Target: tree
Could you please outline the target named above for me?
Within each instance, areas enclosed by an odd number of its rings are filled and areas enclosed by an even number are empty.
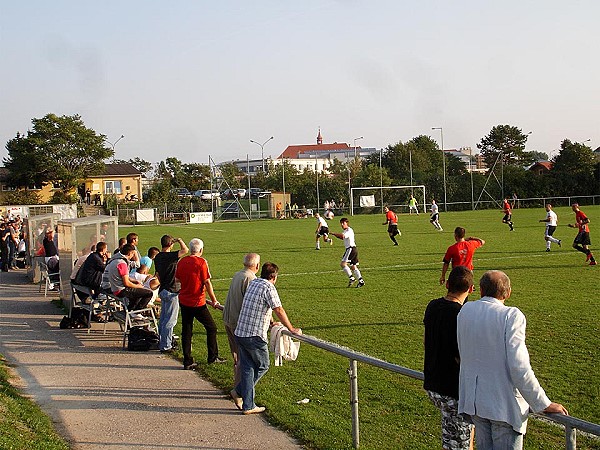
[[[136,169],[143,173],[141,174],[146,174],[151,171],[153,167],[152,163],[138,157],[136,157],[126,161],[124,160],[115,159],[111,162],[114,164],[130,164]]]
[[[10,172],[10,182],[19,187],[25,187],[33,183],[46,183],[51,182],[60,187],[65,197],[83,180],[89,176],[101,173],[105,169],[104,160],[112,156],[114,151],[104,146],[105,136],[85,127],[80,115],[66,116],[58,116],[54,114],[48,114],[42,118],[32,120],[32,130],[28,132],[26,138],[18,134],[16,138],[10,140],[6,145],[8,157],[3,160],[5,166]]]
[[[560,153],[553,158],[553,168],[551,173],[560,192],[564,195],[571,195],[575,194],[584,195],[597,193],[595,178],[594,174],[596,162],[592,149],[586,145],[565,139],[561,144]]]
[[[497,125],[491,129],[490,133],[481,139],[480,143],[477,146],[485,161],[488,167],[492,168],[498,159],[499,154],[502,153],[503,165],[524,165],[524,149],[529,135],[522,133],[521,129],[510,125]]]

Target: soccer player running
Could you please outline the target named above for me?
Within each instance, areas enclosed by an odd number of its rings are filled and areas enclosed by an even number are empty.
[[[394,246],[398,246],[398,243],[394,236],[399,236],[402,234],[398,229],[398,221],[397,216],[394,211],[392,211],[388,206],[384,206],[384,211],[386,214],[386,221],[381,225],[388,225],[388,232],[389,236],[392,241]]]
[[[358,279],[358,283],[355,287],[359,288],[365,285],[365,283],[358,268],[359,263],[358,256],[358,251],[356,247],[353,229],[349,227],[349,222],[347,218],[344,217],[339,220],[344,233],[332,233],[332,235],[344,241],[345,251],[340,264],[343,270],[349,278],[348,288],[352,286],[354,282]]]
[[[435,200],[432,199],[431,210],[430,223],[439,231],[443,231],[443,229],[439,222],[439,210],[438,205],[437,205]]]
[[[320,237],[323,236],[323,241],[332,245],[333,241],[328,237],[329,231],[328,224],[325,219],[321,217],[319,213],[315,213],[315,218],[317,219],[316,238],[316,245],[315,249],[320,251]]]
[[[589,249],[589,245],[591,245],[591,241],[589,235],[589,227],[588,225],[590,221],[583,211],[580,210],[578,203],[574,203],[571,209],[575,212],[576,224],[568,224],[569,227],[580,229],[573,243],[573,248],[585,254],[586,254],[586,262],[590,261],[589,265],[597,265],[596,261],[592,253]]]
[[[451,262],[453,268],[459,266],[464,266],[472,271],[474,269],[472,261],[475,250],[485,244],[485,240],[475,237],[471,237],[465,238],[466,230],[462,227],[456,227],[454,231],[454,236],[456,243],[452,245],[448,248],[444,257],[442,271],[440,279],[440,285],[445,284],[445,276]]]
[[[508,200],[507,196],[503,201],[503,208],[504,216],[502,220],[502,222],[508,224],[510,231],[514,231],[514,228],[512,220],[512,208]]]
[[[552,204],[546,204],[545,208],[547,212],[545,219],[540,219],[539,222],[546,222],[545,234],[544,238],[546,242],[546,252],[550,252],[551,243],[558,244],[559,248],[561,245],[561,240],[554,238],[553,234],[556,229],[558,221],[557,215],[552,209]]]

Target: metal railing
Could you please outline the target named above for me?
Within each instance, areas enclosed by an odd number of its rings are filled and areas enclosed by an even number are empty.
[[[291,334],[288,330],[283,330],[283,333],[300,341],[349,359],[349,367],[348,371],[350,386],[350,398],[352,425],[352,439],[354,448],[359,448],[358,379],[357,361],[376,367],[422,381],[424,377],[423,373],[376,358],[333,343],[327,342],[312,336]],[[538,413],[534,415],[559,424],[565,427],[565,450],[576,450],[576,430],[600,437],[600,425],[582,420],[575,417],[557,414]]]

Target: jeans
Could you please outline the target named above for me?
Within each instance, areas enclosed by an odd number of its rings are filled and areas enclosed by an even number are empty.
[[[162,351],[168,350],[172,348],[173,330],[177,322],[179,310],[178,297],[178,293],[173,293],[163,289],[158,293],[161,300],[161,311],[159,321],[159,332],[160,340],[159,349]]]
[[[237,392],[243,399],[243,410],[250,410],[256,407],[254,401],[256,384],[269,368],[269,353],[267,343],[257,336],[249,337],[235,337],[238,344],[240,371],[241,380],[235,388]]]
[[[199,307],[192,307],[180,305],[182,320],[182,334],[181,338],[183,354],[183,365],[186,366],[193,364],[194,360],[191,354],[193,327],[194,319],[198,320],[205,328],[207,337],[208,363],[214,362],[218,356],[217,333],[217,327],[206,305]]]
[[[479,450],[521,450],[523,446],[523,435],[513,430],[512,426],[505,422],[496,421],[482,418],[477,416],[471,416],[473,422],[475,426],[475,434],[476,448]]]

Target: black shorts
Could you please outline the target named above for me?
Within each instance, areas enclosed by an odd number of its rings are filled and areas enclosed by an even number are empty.
[[[591,245],[591,241],[590,239],[589,232],[579,232],[576,237],[574,241],[574,244],[587,245]]]
[[[512,215],[510,214],[505,214],[503,220],[502,218],[502,222],[510,222],[511,220]]]
[[[342,258],[342,262],[350,263],[352,265],[357,265],[359,264],[358,255],[358,251],[356,247],[351,247],[346,249],[344,254]]]
[[[317,234],[319,236],[329,235],[329,231],[328,227],[321,226]]]
[[[389,234],[395,236],[399,234],[398,228],[397,224],[388,224],[388,228],[387,230]]]
[[[439,217],[439,213],[434,213],[436,214],[432,214],[430,218],[430,222],[433,222],[438,221]]]
[[[545,236],[553,236],[553,234],[555,231],[557,227],[556,226],[552,226],[548,225],[546,228]]]

